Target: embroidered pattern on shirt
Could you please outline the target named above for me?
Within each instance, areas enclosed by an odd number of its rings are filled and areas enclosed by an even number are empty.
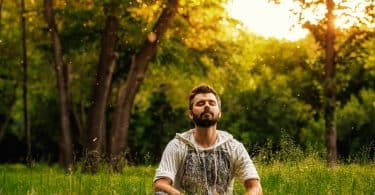
[[[183,167],[183,171],[182,175],[181,186],[188,194],[203,194],[207,195],[214,194],[225,194],[230,184],[232,178],[232,167],[230,159],[229,152],[223,148],[220,147],[214,150],[201,151],[197,151],[193,148],[189,148],[187,154]]]

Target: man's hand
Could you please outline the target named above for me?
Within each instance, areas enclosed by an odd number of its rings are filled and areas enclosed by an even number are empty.
[[[255,179],[249,179],[244,182],[244,185],[246,189],[245,195],[263,195],[262,190],[259,180]]]
[[[179,190],[175,189],[172,185],[172,183],[171,179],[167,178],[162,178],[155,181],[154,186],[156,192],[161,191],[167,193],[169,195],[182,195],[182,194]]]

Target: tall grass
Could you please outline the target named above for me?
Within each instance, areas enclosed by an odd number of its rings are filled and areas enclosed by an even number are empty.
[[[152,179],[154,172],[154,167],[127,167],[122,174],[118,174],[103,170],[94,175],[82,173],[78,171],[68,174],[63,171],[60,167],[55,166],[51,167],[46,165],[37,164],[32,168],[28,168],[23,165],[17,164],[13,165],[0,165],[0,194],[136,194],[152,194]]]
[[[324,161],[314,158],[307,158],[301,161],[292,163],[282,163],[276,162],[269,165],[260,165],[258,169],[260,173],[261,179],[265,194],[375,194],[375,165],[373,164],[362,165],[356,164],[340,164],[333,168],[327,167]]]
[[[86,174],[78,171],[68,174],[57,166],[49,166],[41,164],[36,164],[32,169],[20,164],[14,164],[12,165],[0,165],[0,194],[127,194],[131,195],[142,194],[152,194],[152,179],[155,171],[155,167],[147,166],[127,166],[122,174],[111,173],[110,171],[103,170],[96,174]],[[371,194],[375,194],[375,164],[340,164],[333,168],[329,168],[322,160],[311,158],[307,158],[301,161],[292,163],[280,162],[276,162],[269,164],[256,163],[261,178],[264,194]],[[236,180],[234,194],[242,194],[244,190],[241,183]]]
[[[361,153],[355,156],[349,161],[343,161],[332,168],[327,166],[322,152],[304,151],[288,136],[283,136],[279,144],[280,148],[274,151],[274,146],[271,141],[259,149],[253,159],[261,179],[264,194],[299,194],[303,195],[308,194],[335,194],[339,195],[346,194],[375,194],[375,161],[373,153],[374,149],[373,145],[364,148]],[[35,164],[32,168],[28,168],[24,165],[20,164],[6,164],[0,165],[0,195],[5,194],[124,194],[135,195],[140,194],[153,194],[152,182],[155,171],[155,166],[133,166],[127,165],[122,174],[114,173],[105,164],[101,164],[100,171],[96,174],[91,174],[83,173],[80,168],[82,165],[78,163],[75,170],[71,173],[65,173],[63,169],[57,165],[51,166],[43,164]],[[244,188],[240,182],[236,180],[235,185],[234,194],[243,194]]]

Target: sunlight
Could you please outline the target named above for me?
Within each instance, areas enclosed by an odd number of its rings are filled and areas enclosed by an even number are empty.
[[[337,17],[335,21],[335,25],[341,28],[348,28],[350,27],[358,24],[358,22],[356,18],[365,18],[369,20],[371,20],[368,15],[365,14],[366,7],[369,2],[364,1],[360,3],[352,1],[346,1],[342,2],[340,6],[344,7],[347,9],[345,11],[350,13],[351,15],[350,16],[346,14],[345,13],[344,11],[340,10],[336,10],[335,13]],[[365,24],[371,28],[375,28],[375,24],[370,22]]]
[[[230,0],[226,8],[231,16],[236,19],[242,22],[250,31],[265,37],[274,37],[280,39],[285,39],[293,41],[300,39],[306,36],[307,30],[302,28],[301,26],[297,24],[297,20],[288,10],[293,6],[292,2],[280,5],[270,4],[265,1],[255,0],[257,1],[241,0]]]
[[[302,28],[300,24],[298,24],[298,18],[291,13],[290,10],[298,10],[293,0],[285,0],[280,4],[275,4],[269,3],[265,0],[229,0],[226,8],[232,17],[242,22],[250,31],[265,37],[274,37],[280,39],[285,39],[293,41],[300,39],[306,36],[308,32],[307,30]],[[359,23],[357,18],[368,19],[365,13],[366,6],[371,2],[367,1],[342,1],[335,6],[339,6],[344,9],[335,10],[336,17],[335,22],[336,27],[343,29],[348,28]],[[312,23],[315,23],[323,17],[324,17],[326,10],[324,3],[308,10],[304,10],[304,17]],[[368,23],[368,27],[374,27],[374,24]]]

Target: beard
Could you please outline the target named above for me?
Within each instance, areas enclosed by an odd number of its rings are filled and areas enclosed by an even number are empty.
[[[216,124],[218,120],[218,117],[215,117],[214,113],[213,113],[209,111],[204,111],[204,112],[199,115],[199,116],[193,113],[193,120],[196,126],[200,127],[204,127],[205,128],[210,127]],[[213,117],[212,118],[208,117],[206,117],[208,113],[209,114]]]

